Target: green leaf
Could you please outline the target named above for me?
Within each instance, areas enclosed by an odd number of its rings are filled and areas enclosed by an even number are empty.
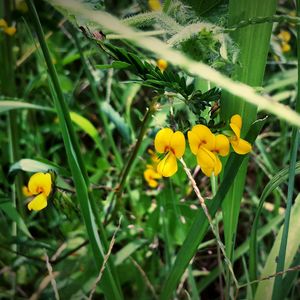
[[[250,276],[250,280],[257,280],[257,251],[258,253],[257,244],[257,233],[259,225],[259,221],[260,217],[265,201],[271,192],[273,191],[288,179],[289,167],[286,167],[278,172],[268,183],[265,187],[261,195],[258,208],[257,208],[251,231],[250,240],[249,260]],[[300,162],[296,163],[295,173],[300,175]]]
[[[96,65],[96,68],[99,69],[107,69],[111,68],[116,69],[123,69],[127,68],[131,66],[131,64],[121,61],[115,61],[111,64],[108,64]]]
[[[148,241],[144,239],[136,239],[128,244],[116,253],[114,261],[114,264],[117,266],[121,264],[129,257],[138,249]]]
[[[43,172],[45,173],[49,171],[54,171],[54,172],[63,176],[70,176],[70,174],[63,168],[49,161],[43,160],[44,161],[40,160],[29,159],[25,158],[20,160],[12,165],[11,166],[8,173],[8,180],[11,184],[13,182],[16,175],[19,171],[29,172],[34,173],[39,172]]]
[[[120,133],[126,141],[128,143],[132,142],[131,141],[131,135],[130,128],[126,123],[123,117],[121,117],[119,113],[107,102],[101,102],[101,108],[102,110],[112,122],[113,122]]]
[[[86,133],[92,138],[99,149],[100,153],[105,157],[106,157],[106,153],[101,142],[98,131],[97,130],[93,124],[87,119],[84,117],[74,112],[70,112],[70,116],[72,121],[73,122],[77,125]]]
[[[9,218],[14,222],[15,222],[21,231],[25,233],[28,237],[32,238],[32,236],[29,231],[24,221],[10,200],[6,200],[8,201],[4,201],[0,202],[0,208],[7,216]]]
[[[245,27],[237,30],[230,35],[240,50],[238,59],[240,64],[235,64],[235,68],[232,77],[251,86],[261,86],[269,48],[269,43],[272,27],[272,23]],[[241,201],[244,190],[248,161],[244,161],[235,180],[222,205],[222,209],[224,224],[224,230],[226,253],[231,260],[234,254],[235,237],[237,229]],[[244,19],[252,18],[258,16],[268,16],[275,14],[277,1],[273,0],[262,1],[258,0],[249,1],[229,0],[229,25],[234,24]],[[235,114],[240,114],[243,120],[242,133],[247,132],[250,125],[256,118],[257,107],[243,101],[243,98],[224,93],[221,99],[221,112],[223,120],[227,122]]]
[[[299,233],[300,229],[300,221],[299,223],[300,215],[300,195],[298,195],[292,208],[288,237],[287,250],[288,255],[286,256],[285,265],[284,269],[288,269],[292,262],[294,257],[298,250],[300,245]],[[282,225],[281,228],[276,238],[271,251],[268,256],[266,263],[262,272],[260,276],[261,278],[266,277],[272,275],[276,272],[276,258],[278,254],[280,246],[281,238],[283,229]],[[274,278],[270,278],[270,279],[259,282],[255,296],[255,300],[262,300],[260,299],[268,300],[272,300],[272,294],[274,282]]]
[[[0,103],[0,114],[11,110],[18,109],[31,109],[47,111],[54,112],[54,111],[52,108],[38,105],[32,104],[25,102],[19,101],[1,100]]]

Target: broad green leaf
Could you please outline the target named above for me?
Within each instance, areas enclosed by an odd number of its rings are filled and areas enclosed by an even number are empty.
[[[9,200],[5,201],[1,201],[0,204],[0,208],[7,216],[9,218],[16,223],[20,230],[25,233],[28,237],[32,238],[32,236],[29,231],[24,221],[14,206],[13,206],[11,201]]]
[[[230,35],[240,50],[238,59],[239,63],[235,65],[232,77],[253,87],[260,86],[262,83],[269,47],[269,42],[271,35],[272,23],[251,26],[240,28]],[[231,260],[234,254],[235,238],[238,222],[241,201],[244,190],[248,161],[246,159],[242,165],[237,176],[222,205],[222,209],[224,224],[224,230],[226,253]],[[258,0],[249,1],[229,0],[229,25],[236,24],[242,20],[259,16],[268,16],[275,13],[277,0],[268,0],[264,1]],[[250,125],[256,118],[257,107],[243,101],[245,95],[240,97],[225,92],[221,99],[221,113],[223,116],[223,120],[229,121],[232,115],[239,113],[243,119],[242,134],[247,131]]]
[[[285,269],[289,268],[293,260],[293,259],[299,248],[300,244],[299,234],[300,230],[300,221],[299,223],[300,215],[300,195],[298,195],[292,208],[289,230],[287,247],[287,251],[288,255],[286,256],[285,265]],[[262,272],[260,276],[262,278],[267,276],[272,275],[276,272],[276,258],[278,254],[279,250],[280,244],[283,228],[282,226],[275,240],[271,251],[268,256],[266,263]],[[270,278],[270,279],[262,281],[258,284],[257,290],[255,296],[255,300],[262,300],[260,299],[268,300],[272,300],[272,292],[273,290],[274,278]]]

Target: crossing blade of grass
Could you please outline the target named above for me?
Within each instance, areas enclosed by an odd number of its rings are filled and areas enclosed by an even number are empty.
[[[287,251],[289,254],[286,258],[284,266],[284,270],[285,269],[289,268],[299,248],[300,242],[299,235],[300,225],[299,221],[300,215],[300,196],[298,195],[293,206],[292,212],[291,214],[289,232],[288,236]],[[280,248],[281,241],[284,230],[285,223],[281,228],[278,234],[274,243],[271,251],[268,256],[265,266],[260,276],[262,278],[266,277],[272,274],[276,273],[276,257],[278,256],[278,252]],[[272,295],[273,287],[276,283],[274,278],[267,280],[261,281],[258,285],[257,290],[255,296],[255,300],[262,300],[260,299],[268,300],[272,300]],[[280,296],[282,291],[279,291]],[[284,299],[283,297],[278,299]],[[280,275],[278,275],[275,278],[276,278]]]
[[[52,63],[49,51],[45,41],[43,31],[35,8],[32,0],[26,0],[31,16],[31,21],[33,22],[44,57],[47,65],[52,84],[52,88],[56,94],[53,98],[54,103],[58,116],[63,139],[67,154],[69,164],[75,185],[77,196],[84,221],[86,226],[87,232],[93,252],[97,269],[100,270],[102,264],[104,260],[108,247],[106,235],[99,218],[94,200],[89,189],[89,182],[87,174],[79,148],[78,142],[75,135],[70,116],[60,85],[55,68]],[[103,291],[107,299],[123,299],[118,279],[112,265],[110,259],[101,282]],[[99,236],[97,229],[99,229],[101,238]]]
[[[212,82],[212,83],[236,96],[241,97],[241,101],[245,101],[268,111],[274,114],[290,123],[300,127],[300,116],[288,107],[272,100],[268,97],[263,96],[258,94],[255,89],[246,84],[231,79],[205,64],[193,60],[176,50],[170,48],[170,46],[156,38],[141,36],[138,31],[132,29],[108,13],[98,10],[93,10],[84,5],[83,1],[67,0],[46,0],[65,13],[67,17],[73,15],[77,18],[88,23],[93,22],[108,30],[120,34],[123,38],[132,42],[136,45],[151,52],[164,59],[171,62],[175,66],[179,66],[193,75]],[[265,3],[269,3],[269,1],[256,2],[256,8],[261,12],[261,7],[265,7]],[[263,46],[259,44],[257,48],[253,49],[254,54]],[[255,31],[255,38],[261,36]],[[253,62],[257,65],[258,59]],[[253,3],[245,0],[243,2]],[[266,25],[257,25],[261,27]]]
[[[289,173],[289,168],[287,167],[277,173],[269,182],[265,187],[260,198],[259,205],[257,209],[253,224],[251,231],[250,240],[249,259],[249,263],[250,281],[253,281],[257,279],[257,250],[258,252],[257,245],[257,233],[259,225],[259,221],[260,217],[265,201],[269,194],[273,191],[288,179]],[[300,174],[300,162],[297,162],[295,166],[295,174]]]
[[[295,177],[295,168],[297,157],[299,145],[299,130],[293,127],[292,133],[291,144],[289,173],[288,186],[288,190],[287,203],[284,224],[278,257],[276,272],[282,272],[285,266],[285,261],[287,260],[286,255],[288,245],[290,220],[292,208],[293,200],[294,187]],[[300,25],[297,25],[297,48],[298,70],[298,92],[296,100],[296,112],[300,112],[300,80],[299,82],[300,74],[300,67],[299,69],[300,61]],[[275,282],[273,287],[273,291],[272,300],[277,300],[282,299],[281,293],[283,289],[283,274],[275,277]],[[297,0],[297,16],[300,16],[300,0]]]
[[[240,81],[252,86],[260,86],[262,81],[265,68],[271,33],[272,24],[261,24],[238,29],[232,35],[233,40],[236,42],[240,50],[238,59],[240,63],[236,65],[233,75],[233,78],[239,79]],[[229,258],[233,259],[236,232],[242,196],[244,189],[248,160],[245,160],[243,163],[235,180],[224,200],[222,206],[226,251]],[[261,16],[268,16],[275,13],[276,5],[277,0],[269,0],[263,1],[257,0],[251,1],[229,0],[229,25],[238,23],[241,19],[246,19]],[[221,113],[225,121],[229,120],[231,116],[237,113],[241,115],[243,120],[243,125],[242,130],[246,133],[251,123],[256,119],[256,107],[243,101],[242,98],[225,93],[221,101]]]
[[[209,224],[203,210],[199,210],[185,240],[176,257],[175,263],[172,267],[162,288],[160,299],[164,300],[170,298],[180,279],[187,267],[190,261],[195,254],[200,243],[208,230]],[[234,153],[232,153],[229,158],[224,171],[224,178],[214,198],[207,203],[208,209],[212,219],[220,207],[224,198],[233,182],[236,175],[245,157]],[[250,142],[253,142],[260,131],[264,123],[264,120],[259,120],[252,125],[246,137]]]

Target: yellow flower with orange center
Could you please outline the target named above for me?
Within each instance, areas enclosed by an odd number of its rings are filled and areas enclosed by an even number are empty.
[[[52,189],[52,183],[51,174],[49,173],[43,173],[39,172],[31,176],[28,183],[28,187],[23,187],[23,192],[25,196],[35,196],[28,204],[28,209],[31,210],[37,211],[41,210],[47,206],[47,198],[50,194]]]
[[[207,126],[203,125],[195,125],[192,130],[188,132],[188,138],[190,147],[192,152],[197,158],[197,162],[200,167],[202,171],[206,176],[210,176],[213,174],[216,176],[221,172],[222,168],[222,163],[217,155],[224,156],[228,155],[229,151],[229,142],[226,136],[221,134],[215,136]]]
[[[242,119],[240,115],[236,114],[231,117],[230,124],[230,126],[234,134],[234,135],[229,138],[229,140],[234,151],[239,154],[243,155],[249,153],[252,149],[252,147],[250,143],[240,137],[241,130],[242,126]]]
[[[154,142],[155,149],[158,153],[165,154],[164,158],[158,163],[157,168],[158,173],[165,177],[169,177],[173,175],[177,172],[178,168],[177,162],[177,158],[180,159],[183,155],[185,151],[185,139],[183,133],[179,131],[173,132],[173,130],[169,128],[162,128],[156,135]]]

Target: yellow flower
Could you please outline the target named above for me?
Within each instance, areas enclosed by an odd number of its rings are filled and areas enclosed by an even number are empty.
[[[156,171],[152,165],[147,165],[147,169],[144,172],[144,177],[150,187],[154,188],[158,186],[158,184],[157,179],[158,179],[162,178],[161,174],[160,174]]]
[[[279,34],[276,36],[282,41],[288,43],[291,39],[291,34],[290,32],[285,30],[281,30]]]
[[[156,135],[154,142],[155,148],[158,153],[166,153],[165,157],[158,163],[157,170],[158,173],[165,177],[169,177],[173,175],[177,172],[178,168],[177,163],[177,158],[181,158],[185,151],[185,139],[183,133],[179,131],[174,132],[169,128],[162,128]]]
[[[252,147],[250,143],[240,138],[240,134],[242,126],[242,119],[240,115],[236,114],[237,115],[232,116],[230,122],[230,126],[234,134],[235,135],[229,138],[229,139],[234,151],[239,154],[245,154],[249,153],[252,149]]]
[[[162,73],[168,66],[168,65],[167,61],[163,59],[159,59],[158,61],[157,59],[157,66],[160,70]]]
[[[50,173],[36,173],[30,177],[28,184],[28,188],[24,187],[23,188],[23,192],[25,195],[32,196],[36,195],[35,196],[29,203],[28,205],[28,209],[31,210],[37,211],[41,210],[47,206],[47,198],[51,192],[52,186],[52,181]]]
[[[161,2],[158,0],[148,0],[148,2],[149,8],[153,11],[160,11],[162,9]]]
[[[282,42],[281,47],[282,52],[285,52],[283,53],[288,52],[292,49],[291,48],[290,44],[286,43],[287,42]]]
[[[12,26],[10,27],[8,27],[4,28],[4,31],[7,35],[12,36],[16,33],[16,28]]]
[[[4,19],[0,19],[0,28],[7,28],[8,27],[7,23]]]
[[[188,132],[188,138],[190,147],[192,152],[197,158],[197,162],[201,169],[203,173],[207,176],[211,176],[213,172],[216,177],[220,173],[222,169],[222,165],[218,155],[224,156],[228,155],[229,151],[229,142],[226,136],[220,134],[215,136],[206,125],[195,125],[192,130]]]

